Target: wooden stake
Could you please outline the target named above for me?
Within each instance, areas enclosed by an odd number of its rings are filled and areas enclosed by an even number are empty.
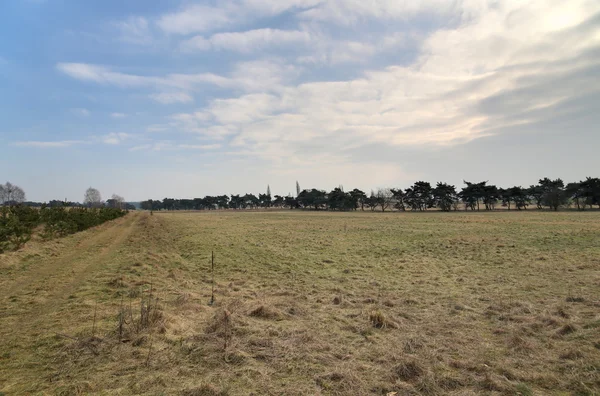
[[[211,256],[211,270],[212,282],[211,299],[209,305],[213,305],[215,303],[214,290],[214,283],[215,285],[214,276],[214,251],[212,251]]]

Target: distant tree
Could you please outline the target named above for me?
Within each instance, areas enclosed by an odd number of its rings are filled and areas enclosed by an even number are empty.
[[[535,202],[537,209],[543,209],[543,204],[542,204],[544,196],[544,190],[542,186],[538,185],[531,185],[526,191],[527,194],[529,198],[529,200]]]
[[[487,185],[487,184],[483,186],[483,195],[482,199],[485,206],[486,210],[493,210],[497,201],[501,198],[499,192],[498,188],[494,185]]]
[[[279,195],[275,195],[272,204],[275,207],[279,208],[283,207],[284,203],[284,197],[283,197]]]
[[[519,186],[515,186],[508,189],[508,194],[518,210],[526,209],[530,202],[528,191]]]
[[[144,210],[152,210],[152,200],[145,200],[147,201],[142,201],[140,204],[141,209]]]
[[[334,210],[338,210],[343,211],[356,209],[356,203],[350,193],[344,193],[342,186],[336,188],[328,194],[328,201],[329,209]]]
[[[290,209],[298,208],[299,206],[299,204],[297,198],[295,198],[290,194],[284,198],[284,206],[289,208]]]
[[[5,205],[10,205],[14,204],[23,203],[26,199],[26,195],[24,191],[21,187],[14,185],[9,182],[7,182],[3,185],[0,184],[0,204]]]
[[[567,197],[575,202],[578,210],[585,210],[586,204],[587,204],[586,199],[586,189],[582,186],[581,182],[574,182],[566,185],[565,189],[565,193]]]
[[[470,208],[471,210],[480,209],[480,203],[483,199],[485,195],[485,189],[487,181],[475,183],[464,181],[466,185],[461,191],[459,195],[465,204],[465,210]]]
[[[499,188],[498,191],[500,198],[501,198],[502,206],[507,207],[509,211],[511,209],[512,197],[510,191],[510,189]]]
[[[268,184],[267,189],[266,196],[267,194],[270,198],[271,196],[270,184],[269,186]]]
[[[359,208],[360,207],[362,211],[364,211],[365,201],[367,197],[365,193],[364,192],[360,190],[355,188],[349,193],[352,200],[353,206],[355,210]]]
[[[241,195],[234,195],[232,194],[230,199],[229,206],[230,208],[237,209],[242,209],[244,208],[243,203],[243,199],[239,196]]]
[[[564,189],[564,182],[560,178],[555,180],[551,180],[548,178],[543,178],[545,179],[540,179],[539,184],[542,188],[543,192],[542,200],[542,204],[551,208],[552,210],[557,211],[559,208],[567,203],[568,199]]]
[[[90,187],[86,190],[84,197],[84,204],[89,207],[98,207],[102,206],[102,200],[100,192],[97,189]]]
[[[405,211],[406,209],[406,204],[405,200],[406,196],[404,191],[401,189],[390,189],[391,193],[392,191],[393,198],[395,202],[394,204],[394,208],[398,210]]]
[[[433,196],[433,191],[430,182],[419,181],[415,182],[413,186],[405,190],[404,199],[408,206],[413,210],[425,211],[428,208],[433,207],[434,203]]]
[[[164,198],[162,201],[162,209],[167,210],[177,210],[178,207],[177,202],[175,199],[171,198]]]
[[[258,196],[260,206],[264,208],[268,208],[271,206],[272,202],[270,194],[259,194],[259,198]]]
[[[438,182],[435,189],[434,188],[432,192],[434,204],[442,210],[448,212],[455,208],[455,204],[458,200],[458,195],[455,186],[440,182]]]
[[[111,198],[107,200],[107,206],[113,208],[124,209],[125,207],[125,202],[124,198],[116,194],[113,194]]]
[[[378,203],[377,196],[376,198],[375,193],[372,189],[369,197],[365,198],[364,201],[364,206],[368,207],[371,211],[375,211],[375,210],[379,204]]]
[[[298,181],[296,181],[296,193],[297,191],[296,197],[298,197],[300,195],[301,191],[301,189]]]
[[[394,196],[390,188],[379,188],[376,193],[375,195],[376,201],[376,205],[378,205],[381,209],[383,213],[386,209],[388,209],[393,201]]]
[[[257,208],[260,206],[260,200],[253,194],[249,194],[247,193],[242,197],[243,207],[252,209]]]
[[[587,177],[586,180],[580,182],[582,188],[584,192],[585,199],[585,203],[591,207],[596,204],[600,208],[600,178],[595,178]]]
[[[316,210],[318,210],[326,207],[328,203],[327,197],[327,193],[325,191],[314,189],[309,190],[305,190],[301,191],[297,198],[298,203],[301,207],[306,208],[313,208]]]
[[[226,195],[221,195],[216,197],[215,202],[219,209],[225,209],[229,208],[230,202],[229,197]]]

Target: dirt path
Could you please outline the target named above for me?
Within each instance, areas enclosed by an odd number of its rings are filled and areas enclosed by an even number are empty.
[[[34,263],[20,271],[10,280],[4,280],[4,284],[0,291],[0,334],[3,356],[10,356],[17,353],[16,349],[27,349],[36,343],[37,337],[54,329],[56,319],[60,316],[60,311],[65,309],[71,295],[84,285],[88,280],[93,279],[102,268],[126,246],[130,236],[134,233],[144,215],[132,213],[125,217],[102,225],[93,229],[63,239],[64,247],[53,255],[42,257]],[[11,380],[4,376],[0,367],[0,383]],[[24,331],[14,331],[21,328]]]
[[[55,280],[75,278],[87,270],[93,264],[116,248],[131,232],[139,218],[139,214],[133,213],[123,218],[118,219],[82,233],[74,235],[63,241],[67,245],[59,251],[57,256],[44,257],[17,275],[15,279],[7,281],[0,291],[0,295],[3,299],[17,294],[22,294],[40,289],[40,284],[50,280]]]

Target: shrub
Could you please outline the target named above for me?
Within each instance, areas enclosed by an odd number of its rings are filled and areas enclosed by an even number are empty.
[[[41,236],[47,239],[69,235],[126,215],[126,211],[114,208],[75,208],[51,207],[43,206],[40,210],[22,205],[0,207],[0,253],[7,250],[20,248],[25,243],[30,240],[34,229],[40,225],[45,225]]]

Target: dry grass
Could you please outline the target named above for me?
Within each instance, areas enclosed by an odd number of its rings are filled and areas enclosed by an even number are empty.
[[[136,214],[57,241],[31,243],[21,251],[0,256],[0,391],[9,394],[144,394],[217,395],[278,394],[382,395],[499,394],[597,394],[600,390],[600,213],[424,213],[347,213],[281,212],[241,213],[233,212]],[[215,304],[209,305],[211,296],[210,251],[216,251]]]

